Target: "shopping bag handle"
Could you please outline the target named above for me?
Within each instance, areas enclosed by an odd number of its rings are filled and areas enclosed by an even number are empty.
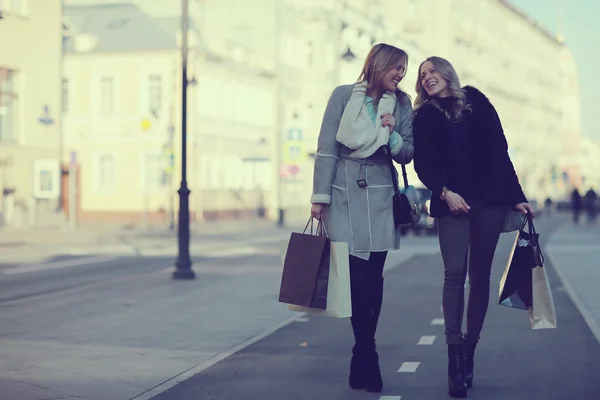
[[[535,227],[533,223],[533,219],[532,214],[528,212],[523,220],[520,230],[523,231],[525,230],[525,226],[528,226],[528,232],[531,236],[537,234]]]
[[[322,220],[318,220],[318,222],[316,230],[314,228],[314,220],[315,218],[311,216],[308,221],[303,231],[303,234],[306,234],[306,232],[309,226],[311,227],[310,232],[311,235],[321,236],[325,237],[329,237],[326,227]]]
[[[532,217],[531,213],[527,213],[522,225],[521,230],[524,230],[526,224],[527,226],[528,224],[528,231],[532,241],[533,240],[534,240],[536,248],[540,258],[541,266],[545,265],[545,260],[539,244],[539,240],[535,239],[536,240],[533,239],[537,234],[533,221],[533,217]]]
[[[533,223],[533,218],[532,214],[528,212],[525,219],[527,221],[529,232],[532,236],[533,235],[537,234],[535,227]]]

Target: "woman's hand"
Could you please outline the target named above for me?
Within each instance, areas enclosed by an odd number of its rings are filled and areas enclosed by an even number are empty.
[[[323,216],[325,210],[326,204],[320,203],[313,203],[311,209],[311,216],[316,219],[321,220]]]
[[[449,191],[447,191],[444,197],[444,199],[448,205],[451,211],[455,214],[468,213],[470,207],[463,198],[463,197],[456,193]]]
[[[533,209],[529,203],[525,202],[524,203],[520,203],[515,206],[515,209],[525,215],[528,214],[530,214],[533,219],[535,216]]]
[[[382,120],[382,127],[384,127],[388,126],[390,134],[394,132],[395,127],[396,123],[395,119],[391,114],[387,113],[381,116]]]

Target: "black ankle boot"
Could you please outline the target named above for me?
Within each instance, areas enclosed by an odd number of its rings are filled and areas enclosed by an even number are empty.
[[[353,389],[360,390],[365,388],[364,363],[362,355],[356,344],[352,349],[353,354],[350,367],[349,386]]]
[[[379,393],[383,390],[383,385],[381,373],[378,361],[378,354],[374,348],[364,354],[364,382],[366,391],[375,393]]]
[[[474,368],[474,355],[476,346],[478,342],[477,340],[473,341],[465,338],[463,345],[465,364],[465,378],[466,384],[468,388],[473,388]]]
[[[449,395],[454,398],[467,398],[467,389],[464,372],[464,356],[462,344],[448,344],[448,377]]]

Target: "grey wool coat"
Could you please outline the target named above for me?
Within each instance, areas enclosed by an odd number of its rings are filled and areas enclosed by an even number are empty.
[[[354,159],[349,156],[352,150],[339,143],[336,139],[338,129],[344,109],[351,96],[354,85],[343,85],[334,89],[326,108],[319,136],[314,168],[312,203],[321,203],[328,204],[323,219],[332,241],[349,243],[349,254],[368,260],[371,252],[394,250],[399,249],[400,239],[400,232],[395,228],[393,220],[393,184],[388,158],[377,155],[364,159]],[[402,149],[393,159],[398,163],[407,164],[413,160],[412,106],[407,95],[396,104],[393,114],[396,121],[395,131],[399,133],[403,140]],[[357,182],[364,178],[367,184],[366,188],[360,188]]]

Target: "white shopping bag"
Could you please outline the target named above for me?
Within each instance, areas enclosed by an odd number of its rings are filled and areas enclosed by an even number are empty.
[[[552,294],[546,271],[542,265],[533,268],[532,284],[533,306],[529,308],[529,317],[532,329],[552,329],[557,327],[556,313]]]
[[[348,244],[345,242],[330,242],[330,259],[329,276],[327,294],[327,305],[325,310],[299,306],[295,305],[288,305],[288,309],[291,311],[315,314],[325,316],[337,318],[349,318],[352,314],[349,262]],[[281,261],[283,266],[289,241],[289,239],[281,241]]]

